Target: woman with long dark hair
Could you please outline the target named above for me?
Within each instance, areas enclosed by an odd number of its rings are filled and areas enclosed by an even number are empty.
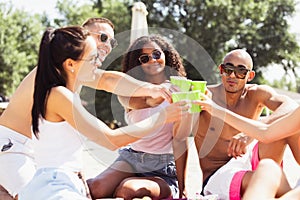
[[[33,178],[25,188],[19,193],[19,199],[87,199],[88,192],[81,175],[82,162],[81,158],[82,148],[82,135],[98,144],[112,150],[137,140],[142,137],[150,133],[156,128],[162,124],[179,120],[183,114],[185,114],[188,107],[185,102],[181,102],[174,104],[146,119],[138,123],[128,126],[113,130],[109,128],[106,124],[89,113],[82,105],[79,95],[81,87],[84,82],[94,81],[96,77],[97,68],[101,64],[95,41],[86,29],[79,26],[72,26],[56,29],[47,29],[44,34],[41,41],[39,53],[39,58],[35,80],[34,95],[32,111],[32,129],[37,139],[34,147],[37,170]]]

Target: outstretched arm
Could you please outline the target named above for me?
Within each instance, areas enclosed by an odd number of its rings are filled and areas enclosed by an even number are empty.
[[[186,183],[185,185],[186,179],[187,164],[188,154],[188,137],[191,135],[193,127],[197,124],[198,124],[199,113],[195,113],[197,114],[188,114],[183,120],[177,121],[174,123],[173,130],[173,149],[176,167],[177,175],[179,190],[179,196],[180,198],[187,197],[186,190]]]
[[[276,120],[270,124],[266,124],[262,122],[250,119],[239,115],[214,103],[208,96],[202,95],[203,100],[195,101],[192,102],[202,106],[203,109],[207,111],[212,115],[221,119],[236,129],[239,130],[249,136],[266,143],[272,142],[292,135],[300,131],[300,125],[299,121],[300,115],[300,109],[299,107],[292,112]]]
[[[187,102],[183,102],[174,103],[157,113],[146,119],[134,124],[113,130],[109,128],[106,124],[89,113],[82,105],[79,95],[73,93],[64,87],[56,87],[52,89],[47,102],[47,110],[52,111],[49,115],[59,116],[61,119],[66,121],[81,133],[94,142],[111,150],[113,150],[133,142],[152,132],[160,126],[161,126],[165,123],[173,122],[179,120],[186,115],[189,107]]]
[[[97,69],[96,73],[96,77],[94,81],[86,82],[82,83],[83,85],[100,90],[105,90],[105,91],[113,93],[117,95],[126,96],[149,96],[155,98],[162,97],[171,103],[171,94],[168,89],[160,85],[156,85],[138,80],[124,73],[115,71],[108,71]]]

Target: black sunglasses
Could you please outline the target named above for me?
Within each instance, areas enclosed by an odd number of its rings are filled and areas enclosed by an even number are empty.
[[[235,76],[239,79],[245,79],[245,78],[247,74],[250,70],[251,69],[247,69],[246,66],[242,65],[239,65],[235,66],[231,63],[224,63],[226,64],[221,64],[221,71],[222,75],[224,72],[226,76],[230,76],[234,71]]]
[[[109,40],[110,44],[112,48],[115,48],[118,44],[117,40],[115,38],[111,38],[109,39],[108,35],[104,33],[98,32],[100,33],[95,32],[91,32],[89,33],[95,34],[99,36],[98,39],[100,42],[105,43]]]
[[[139,61],[143,64],[144,64],[150,61],[150,59],[160,59],[161,55],[161,52],[158,50],[153,50],[151,54],[151,55],[146,54],[142,54],[139,58]]]

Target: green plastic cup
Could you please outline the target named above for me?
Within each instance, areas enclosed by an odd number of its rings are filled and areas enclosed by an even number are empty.
[[[173,92],[172,94],[172,98],[173,102],[177,102],[183,100],[188,100],[193,101],[191,100],[196,100],[200,99],[200,91],[198,90],[194,91],[184,92]],[[198,105],[193,104],[189,105],[191,106],[189,110],[190,113],[197,113],[201,112],[201,107]]]
[[[180,88],[181,92],[186,92],[190,91],[191,85],[191,80],[186,79],[185,77],[177,76],[171,76],[170,78],[170,82],[174,85],[178,86]]]
[[[192,81],[191,83],[192,87],[192,91],[200,90],[201,93],[205,93],[205,92],[207,81]]]

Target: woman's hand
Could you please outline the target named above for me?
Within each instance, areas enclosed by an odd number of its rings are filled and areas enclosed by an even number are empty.
[[[189,114],[188,111],[190,107],[189,103],[186,101],[178,101],[180,102],[173,103],[170,105],[166,107],[162,110],[160,112],[163,116],[164,114],[165,122],[166,123],[168,123],[178,121],[185,117]]]
[[[218,107],[218,105],[213,102],[211,98],[211,97],[207,96],[212,93],[208,93],[208,95],[201,93],[200,94],[200,100],[193,100],[192,103],[198,105],[200,105],[202,110],[204,110],[210,113],[212,113],[212,111],[213,109]]]

